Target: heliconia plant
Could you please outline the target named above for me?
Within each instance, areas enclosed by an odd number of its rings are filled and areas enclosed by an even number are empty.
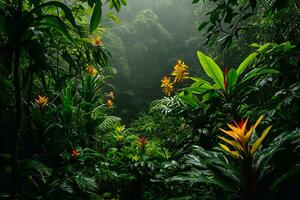
[[[261,75],[266,74],[274,74],[279,73],[279,71],[269,68],[264,67],[254,68],[244,75],[243,74],[245,71],[259,54],[264,52],[272,48],[272,46],[269,42],[261,46],[253,45],[259,48],[248,56],[237,68],[232,68],[228,69],[227,66],[224,73],[221,69],[212,58],[199,51],[197,53],[200,63],[205,73],[211,80],[207,80],[203,78],[190,76],[189,79],[193,80],[194,82],[190,87],[184,88],[182,93],[180,94],[183,99],[187,99],[186,96],[190,96],[195,94],[202,95],[204,101],[207,100],[206,94],[211,91],[215,91],[222,96],[226,98],[230,97],[234,92],[235,88],[243,84],[249,80]]]

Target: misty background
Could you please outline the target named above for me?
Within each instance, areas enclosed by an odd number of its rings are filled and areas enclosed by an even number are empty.
[[[181,0],[128,0],[128,6],[123,8],[122,12],[116,14],[115,25],[111,25],[106,31],[104,38],[105,45],[110,51],[112,56],[111,61],[112,67],[116,69],[116,75],[112,84],[115,88],[117,109],[118,114],[127,122],[136,117],[139,112],[146,111],[150,102],[156,99],[163,97],[160,87],[162,77],[171,73],[174,65],[178,59],[183,60],[189,67],[190,73],[196,73],[200,68],[199,62],[195,51],[202,49],[205,39],[197,30],[199,23],[205,19],[204,13],[201,13],[205,4],[193,4],[188,0],[185,1]],[[110,16],[111,12],[106,15]]]

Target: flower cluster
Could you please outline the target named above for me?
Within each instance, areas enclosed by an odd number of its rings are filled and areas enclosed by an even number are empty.
[[[98,72],[96,71],[98,70],[91,65],[88,65],[87,69],[86,69],[88,74],[92,76],[96,76]]]
[[[166,96],[170,96],[171,92],[173,92],[174,88],[173,87],[173,83],[171,83],[171,81],[170,77],[165,77],[167,76],[163,77],[161,81],[162,83],[161,82],[161,87],[163,92]]]
[[[95,46],[99,46],[103,44],[103,42],[101,38],[99,37],[93,37],[91,40],[92,45]]]
[[[188,71],[188,67],[183,61],[179,60],[178,60],[176,64],[173,68],[173,72],[170,74],[175,77],[173,82],[171,82],[171,78],[166,76],[162,78],[161,83],[161,87],[163,92],[166,96],[170,96],[170,95],[174,90],[174,86],[172,86],[176,83],[178,83],[182,82],[185,78],[186,80],[189,74]]]
[[[113,101],[111,100],[115,99],[114,93],[112,91],[106,94],[107,101],[106,99],[106,105],[108,108],[112,108],[113,106]]]
[[[181,82],[185,79],[186,79],[189,74],[188,71],[188,67],[183,61],[179,60],[178,60],[171,75],[175,76],[175,78],[174,82],[177,83]]]

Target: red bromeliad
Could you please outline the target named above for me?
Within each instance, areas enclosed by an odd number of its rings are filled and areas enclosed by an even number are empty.
[[[147,145],[148,142],[146,138],[143,136],[144,137],[140,137],[138,141],[139,145],[143,148]]]
[[[74,157],[76,157],[80,154],[79,153],[76,149],[72,149],[71,155]]]

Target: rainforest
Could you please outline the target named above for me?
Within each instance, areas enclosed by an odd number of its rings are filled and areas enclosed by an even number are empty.
[[[21,200],[231,200],[282,200],[299,198],[300,172],[300,0],[0,0],[0,199]]]

